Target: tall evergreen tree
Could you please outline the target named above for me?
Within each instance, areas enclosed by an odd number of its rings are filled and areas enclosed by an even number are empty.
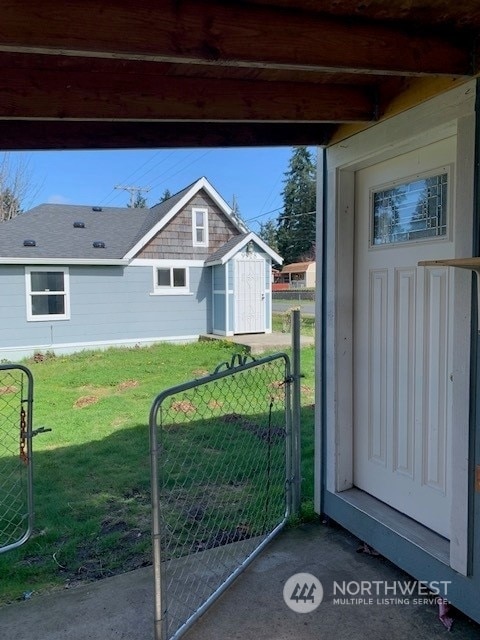
[[[258,235],[269,247],[278,252],[278,243],[277,241],[278,231],[276,222],[273,220],[269,220],[266,222],[260,224]]]
[[[140,191],[137,191],[135,198],[132,203],[126,205],[130,208],[146,208],[147,206],[147,201],[146,197],[142,195]]]
[[[279,253],[284,259],[286,265],[306,257],[314,257],[315,248],[316,166],[308,147],[302,146],[294,148],[284,180],[285,187],[282,193],[284,206],[278,218],[277,243]]]

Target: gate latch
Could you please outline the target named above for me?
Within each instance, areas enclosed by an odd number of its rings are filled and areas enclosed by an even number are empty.
[[[37,435],[49,432],[53,431],[52,430],[51,428],[41,427],[38,428],[33,430],[32,431],[32,437],[34,437]]]

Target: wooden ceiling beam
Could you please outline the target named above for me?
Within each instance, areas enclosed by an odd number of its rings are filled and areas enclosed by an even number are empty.
[[[371,87],[285,82],[270,82],[135,74],[34,69],[0,69],[0,119],[105,120],[137,120],[268,122],[341,122],[374,120],[376,108]]]
[[[448,75],[469,75],[475,73],[473,66],[474,43],[467,33],[441,33],[425,27],[420,31],[404,25],[327,17],[314,12],[302,12],[297,9],[254,5],[247,2],[221,2],[217,0],[146,0],[134,3],[129,0],[85,0],[81,2],[50,0],[18,0],[2,4],[0,31],[0,51],[131,59],[182,63],[325,71],[332,72],[417,75],[429,74]]]
[[[15,121],[0,121],[0,148],[4,151],[24,150],[125,149],[184,148],[319,145],[326,144],[335,125],[327,125],[296,123],[273,124],[269,123],[208,123],[120,122],[35,121],[13,120]]]

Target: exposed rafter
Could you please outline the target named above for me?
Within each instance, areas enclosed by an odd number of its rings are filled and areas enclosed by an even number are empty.
[[[2,150],[61,149],[182,148],[209,147],[230,147],[300,145],[326,145],[335,125],[291,123],[276,124],[266,123],[209,123],[119,122],[38,121],[0,121],[0,146]]]
[[[97,120],[112,119],[118,120],[223,121],[250,122],[330,122],[373,121],[376,113],[372,92],[368,87],[284,82],[239,81],[227,79],[188,78],[102,71],[97,72],[32,69],[2,70],[2,90],[0,94],[0,118]]]
[[[469,75],[473,73],[471,52],[472,40],[465,33],[460,37],[424,28],[420,31],[407,26],[328,17],[317,13],[299,11],[295,9],[253,5],[247,2],[223,2],[208,0],[146,0],[135,4],[128,0],[85,0],[81,2],[49,0],[23,0],[20,10],[18,3],[4,3],[1,16],[0,51],[7,51],[149,60],[190,64],[217,64],[238,66],[369,73]]]
[[[0,25],[0,149],[158,147],[323,144],[405,109],[477,74],[476,40],[480,31],[480,14],[476,0],[443,1],[439,12],[438,0],[422,0],[420,8],[416,3],[375,0],[359,3],[354,0],[172,0],[81,0],[41,0],[13,0],[3,4]]]

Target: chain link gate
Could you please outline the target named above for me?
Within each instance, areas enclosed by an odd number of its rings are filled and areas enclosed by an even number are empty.
[[[289,357],[283,353],[248,362],[249,356],[234,356],[231,363],[224,362],[210,375],[164,391],[154,400],[150,415],[153,551],[155,590],[155,639],[179,638],[277,533],[283,528],[290,511],[292,484],[300,471],[294,464],[290,401],[291,378]]]
[[[31,535],[33,523],[32,442],[33,376],[26,367],[19,365],[0,365],[0,553],[16,548],[26,542]]]

